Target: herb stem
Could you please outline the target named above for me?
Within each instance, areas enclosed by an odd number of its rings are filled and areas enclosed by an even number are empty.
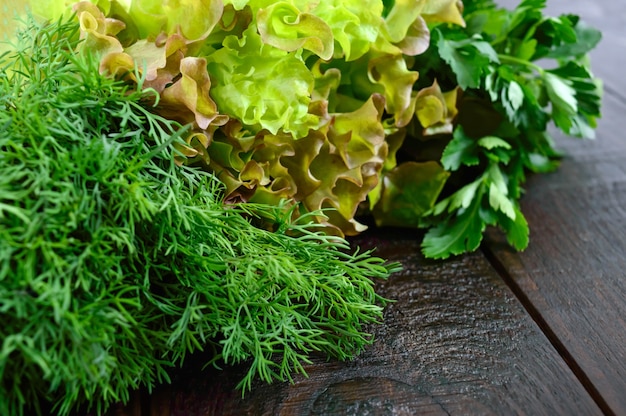
[[[536,64],[526,60],[512,56],[503,54],[498,54],[498,58],[501,63],[513,64],[514,65],[524,66],[537,72],[542,75],[544,74],[545,70]]]

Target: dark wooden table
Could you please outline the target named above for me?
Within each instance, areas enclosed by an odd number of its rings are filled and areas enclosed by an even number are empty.
[[[622,72],[626,66],[626,0],[548,0],[550,13],[572,12],[604,32],[604,39],[593,55],[594,71],[605,82],[604,117],[599,126],[596,142],[559,138],[558,145],[567,155],[557,173],[530,178],[522,207],[532,229],[530,248],[520,254],[508,248],[498,233],[491,233],[480,251],[444,262],[427,262],[418,254],[421,235],[411,231],[381,231],[368,234],[360,243],[378,247],[378,255],[403,262],[404,270],[379,286],[380,294],[398,300],[386,308],[384,325],[372,327],[377,342],[351,363],[319,360],[306,367],[309,377],[295,377],[295,384],[257,384],[244,398],[233,388],[244,372],[240,367],[222,371],[186,369],[176,374],[174,385],[161,388],[119,412],[137,415],[405,415],[428,414],[626,415],[626,160],[626,82]],[[498,1],[502,5],[515,5],[516,1]]]

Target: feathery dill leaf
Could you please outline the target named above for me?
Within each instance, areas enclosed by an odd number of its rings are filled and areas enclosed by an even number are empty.
[[[249,388],[254,377],[267,381],[291,379],[293,373],[303,373],[310,352],[320,352],[341,359],[350,358],[373,340],[363,325],[381,320],[384,300],[375,293],[371,278],[385,278],[398,267],[366,253],[352,253],[344,240],[318,233],[307,216],[294,220],[288,208],[259,205],[223,206],[220,185],[211,175],[174,164],[174,144],[185,129],[174,122],[154,115],[146,107],[146,93],[128,89],[124,84],[99,74],[97,60],[86,53],[76,54],[77,24],[58,22],[44,27],[33,25],[20,37],[25,41],[0,73],[0,320],[0,414],[7,415],[40,414],[47,405],[62,416],[81,406],[102,414],[112,402],[128,401],[130,390],[169,381],[167,369],[180,364],[190,352],[209,348],[215,350],[215,358],[228,364],[249,361],[249,371],[239,387]],[[254,227],[253,218],[271,219],[279,225],[277,233]]]

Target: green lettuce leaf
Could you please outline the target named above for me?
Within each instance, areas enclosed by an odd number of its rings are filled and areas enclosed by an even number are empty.
[[[225,39],[222,47],[206,57],[208,70],[214,83],[210,94],[216,102],[221,112],[238,119],[253,133],[266,129],[275,135],[281,129],[292,134],[296,137],[305,137],[309,129],[317,127],[318,117],[309,113],[308,109],[314,84],[313,75],[301,58],[299,53],[294,52],[290,53],[264,44],[254,25],[250,25],[240,38],[229,36]]]
[[[354,61],[367,53],[379,36],[383,22],[382,18],[383,6],[382,2],[378,0],[326,0],[318,2],[315,8],[310,11],[326,22],[331,29],[337,45],[335,49],[334,58],[344,57],[346,61]]]
[[[372,213],[378,226],[418,227],[425,213],[432,209],[443,188],[450,173],[444,170],[439,163],[432,161],[420,163],[416,162],[405,162],[383,175],[379,201],[372,209]]]
[[[189,40],[194,41],[206,38],[218,23],[222,15],[224,7],[221,0],[205,0],[201,1],[185,0],[128,0],[123,2],[127,4],[129,15],[139,30],[140,38],[154,37],[163,32],[170,34],[175,33],[179,30],[182,35]]]
[[[334,41],[331,29],[321,18],[309,13],[303,13],[290,3],[284,1],[275,3],[257,12],[257,23],[258,29],[264,43],[286,51],[295,51],[301,49],[309,50],[325,60],[329,60],[333,56],[334,48]]]

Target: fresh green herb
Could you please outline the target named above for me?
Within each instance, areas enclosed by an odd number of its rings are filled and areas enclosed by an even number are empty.
[[[293,207],[255,204],[227,206],[222,203],[223,188],[211,174],[174,163],[175,146],[188,131],[178,123],[154,114],[150,107],[158,96],[143,86],[144,79],[135,71],[138,89],[99,73],[99,59],[84,49],[76,22],[32,27],[21,35],[24,42],[14,55],[2,57],[5,65],[0,75],[0,291],[0,415],[38,414],[48,402],[56,415],[66,415],[81,405],[101,413],[113,402],[128,400],[129,390],[168,381],[167,369],[180,364],[191,351],[213,349],[216,362],[250,362],[249,371],[239,386],[248,389],[254,376],[266,381],[291,379],[293,373],[303,373],[310,353],[322,353],[346,360],[372,341],[364,325],[381,320],[384,300],[375,294],[372,278],[384,278],[398,268],[364,252],[352,252],[344,240],[321,233],[311,218],[319,212],[294,218]],[[254,225],[269,224],[275,232]]]
[[[587,54],[601,40],[600,32],[588,27],[575,16],[548,17],[543,14],[546,0],[524,0],[512,11],[496,7],[493,1],[464,1],[466,28],[439,25],[433,32],[431,48],[415,62],[416,67],[422,68],[423,79],[438,79],[449,89],[459,85],[463,91],[457,106],[459,111],[454,124],[455,132],[442,151],[440,161],[445,169],[452,174],[442,197],[426,215],[423,224],[432,227],[425,236],[423,251],[427,257],[442,258],[476,249],[487,225],[496,225],[503,229],[511,245],[520,250],[527,246],[529,238],[528,225],[519,207],[519,201],[526,172],[547,172],[557,166],[558,155],[547,129],[552,121],[564,134],[593,139],[597,119],[600,115],[601,89],[599,82],[592,75]]]

